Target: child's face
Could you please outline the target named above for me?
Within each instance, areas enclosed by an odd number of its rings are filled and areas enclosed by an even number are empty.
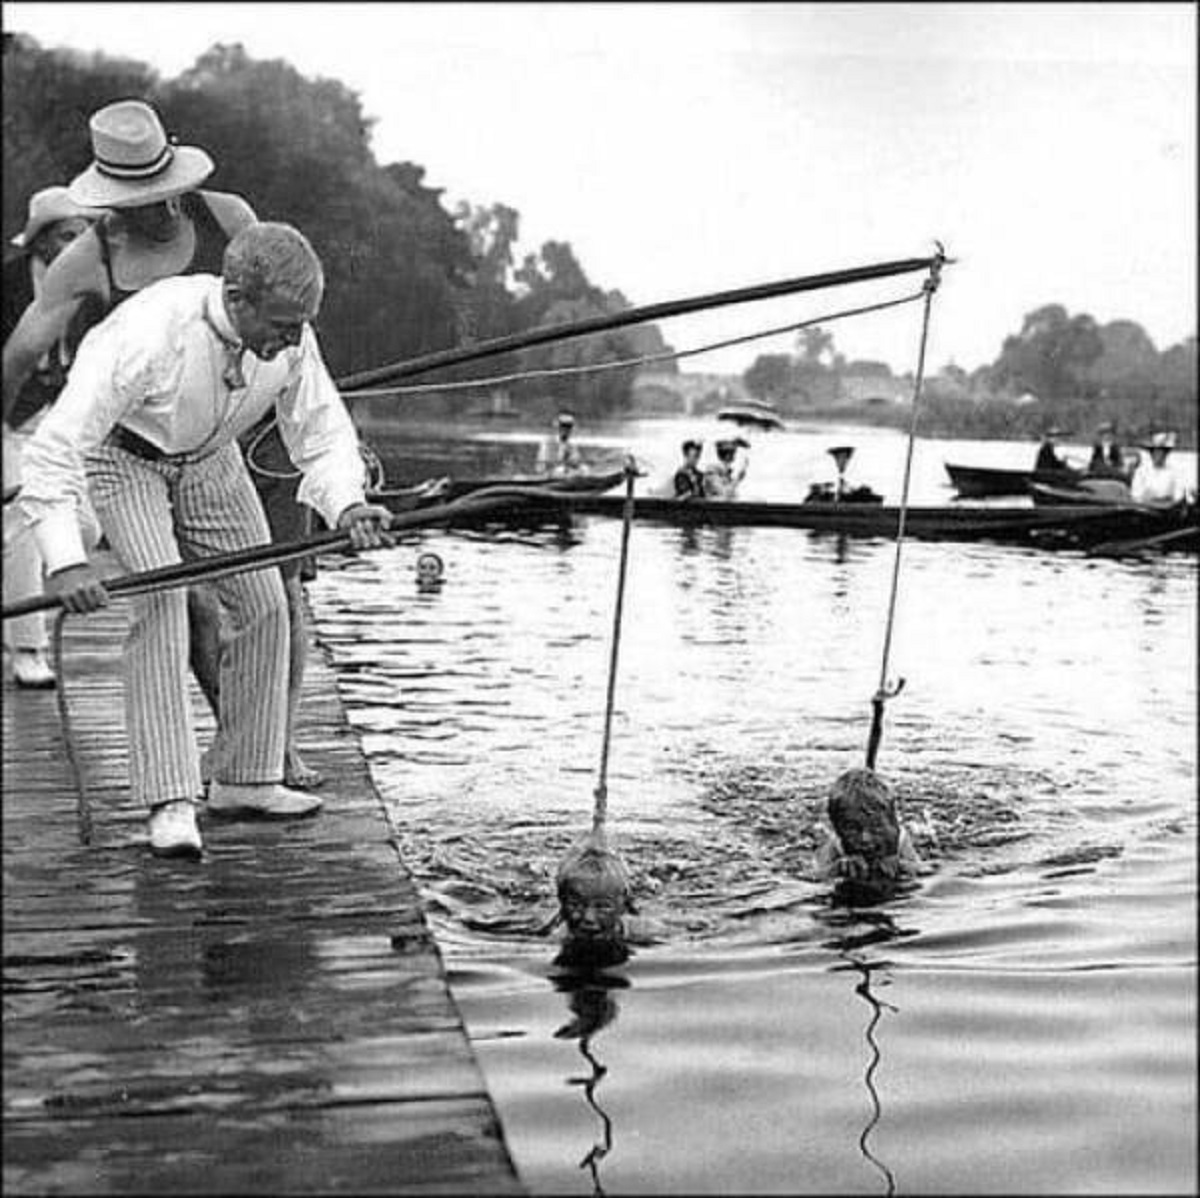
[[[625,890],[614,880],[603,877],[592,877],[583,885],[582,881],[565,884],[560,888],[560,904],[565,924],[572,937],[588,940],[618,940],[623,934],[622,920],[626,909]]]
[[[895,855],[898,850],[899,838],[899,826],[894,811],[888,806],[872,802],[846,803],[837,813],[833,823],[845,853],[860,855],[869,860]]]
[[[443,571],[442,561],[435,556],[427,554],[418,559],[416,567],[418,583],[432,583],[441,579]]]

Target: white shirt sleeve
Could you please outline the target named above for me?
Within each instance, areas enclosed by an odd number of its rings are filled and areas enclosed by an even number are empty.
[[[280,433],[293,462],[303,475],[297,494],[298,501],[315,508],[331,528],[336,527],[338,518],[348,507],[365,502],[365,468],[359,451],[357,433],[349,414],[329,375],[311,327],[306,325],[299,348],[296,377],[276,406]]]
[[[138,405],[161,364],[143,339],[122,337],[120,321],[112,319],[92,329],[80,345],[65,388],[24,447],[23,483],[18,502],[23,519],[32,525],[48,573],[87,562],[78,514],[86,496],[85,455],[100,446],[116,422]]]

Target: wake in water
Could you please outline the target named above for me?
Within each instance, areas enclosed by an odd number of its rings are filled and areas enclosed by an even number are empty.
[[[617,830],[641,920],[635,921],[632,943],[774,941],[789,926],[811,922],[812,911],[827,901],[832,887],[815,865],[833,772],[812,762],[725,762],[715,767],[682,767],[693,801]],[[1078,832],[1064,845],[1056,827],[1063,805],[1063,786],[1042,772],[942,763],[933,777],[903,767],[885,775],[927,874],[950,870],[973,877],[1036,863],[1066,868],[1120,852],[1119,846],[1082,843]],[[402,834],[402,850],[425,895],[430,916],[443,934],[457,931],[508,942],[551,943],[555,918],[555,866],[578,832],[563,816],[544,824],[527,816],[468,830],[439,828],[424,819]],[[922,884],[919,880],[900,887],[899,896]]]

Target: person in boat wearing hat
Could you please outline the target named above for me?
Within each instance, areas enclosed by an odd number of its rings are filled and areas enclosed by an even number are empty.
[[[1097,477],[1125,477],[1123,450],[1116,439],[1115,423],[1106,421],[1098,426],[1088,466],[1088,474]]]
[[[694,439],[687,439],[682,442],[681,449],[683,456],[683,461],[673,478],[673,494],[675,499],[688,499],[703,498],[705,494],[704,476],[698,465],[704,442]]]
[[[178,275],[221,272],[224,250],[234,235],[257,219],[254,210],[241,196],[198,187],[216,168],[206,150],[169,141],[156,110],[139,99],[111,102],[92,115],[89,122],[94,161],[69,186],[72,200],[109,210],[47,273],[40,297],[25,312],[2,358],[5,413],[13,393],[23,385],[31,363],[71,320],[84,329],[154,281]],[[253,477],[275,541],[300,540],[312,530],[308,511],[295,500],[299,483],[268,412],[263,427],[248,430],[242,438],[243,449],[254,449]],[[288,779],[291,785],[314,788],[324,780],[303,762],[294,740],[308,649],[307,618],[301,581],[312,574],[311,559],[281,564],[290,617]],[[190,662],[195,676],[214,714],[219,710],[221,614],[213,588],[200,583],[189,589]]]
[[[205,273],[159,280],[120,306],[82,342],[65,387],[26,447],[26,477],[17,503],[36,535],[48,569],[47,588],[69,612],[88,612],[108,603],[108,593],[82,550],[76,516],[77,499],[86,489],[123,571],[137,572],[268,544],[270,530],[236,439],[273,407],[292,460],[303,473],[299,495],[360,550],[389,543],[390,511],[367,502],[356,428],[324,365],[312,326],[324,292],[324,269],[307,239],[290,225],[263,222],[248,225],[228,244],[221,278]],[[231,629],[223,652],[217,744],[206,808],[210,817],[294,818],[316,814],[322,801],[284,785],[287,720],[288,605],[277,569],[232,573],[217,583]],[[164,857],[201,855],[195,808],[203,789],[187,682],[187,604],[179,588],[135,596],[125,657],[125,701],[132,797],[148,809],[151,849]]]
[[[1168,458],[1175,445],[1175,434],[1168,432],[1155,433],[1146,447],[1149,457],[1140,461],[1131,482],[1131,497],[1136,502],[1154,506],[1169,507],[1186,503],[1189,499],[1188,490],[1168,462]]]
[[[575,424],[574,414],[562,410],[557,416],[555,434],[545,439],[540,445],[537,466],[539,472],[556,477],[563,477],[581,473],[585,467],[579,448],[572,440]]]
[[[1050,428],[1043,435],[1034,464],[1034,470],[1039,472],[1064,471],[1069,469],[1068,463],[1058,455],[1056,447],[1056,440],[1064,435],[1062,430],[1057,428]]]
[[[38,294],[49,265],[102,214],[72,201],[65,186],[51,186],[38,191],[29,200],[26,226],[10,240],[19,251],[4,262],[2,294],[4,344],[8,341],[25,310]],[[37,363],[18,395],[3,428],[3,480],[6,493],[20,486],[22,449],[26,439],[34,431],[43,411],[61,390],[78,336],[74,328],[54,342]],[[45,613],[36,612],[4,622],[4,644],[11,652],[14,683],[22,688],[52,688],[57,682],[46,657],[48,641]],[[18,526],[15,507],[5,502],[3,532],[3,595],[5,605],[42,593],[42,563],[34,538]]]
[[[745,455],[738,456],[738,449],[747,449],[750,444],[740,437],[716,441],[714,446],[717,460],[704,470],[705,495],[710,498],[725,499],[736,499],[738,487],[747,473],[748,461]]]

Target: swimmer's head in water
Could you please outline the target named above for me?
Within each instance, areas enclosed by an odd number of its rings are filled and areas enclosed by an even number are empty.
[[[585,842],[583,846],[571,852],[559,868],[557,879],[557,893],[563,919],[570,937],[583,942],[622,941],[624,936],[623,920],[630,907],[630,882],[628,874],[619,857],[610,849]]]
[[[887,785],[871,769],[860,768],[847,771],[836,780],[831,790],[828,803],[829,817],[845,854],[860,856],[869,863],[895,856],[899,850],[900,827],[893,798]]]
[[[418,583],[424,585],[430,585],[443,582],[444,570],[444,562],[438,554],[431,552],[424,552],[418,558],[416,564],[416,571]]]

